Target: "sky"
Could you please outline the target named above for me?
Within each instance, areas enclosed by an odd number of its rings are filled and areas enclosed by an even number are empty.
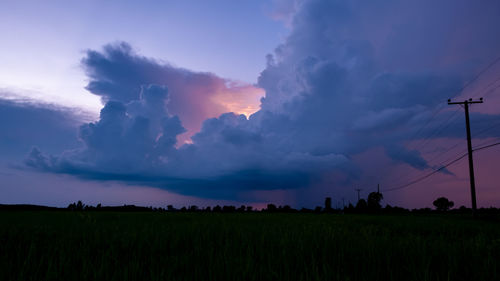
[[[333,1],[329,0],[187,1],[21,1],[6,0],[0,10],[0,119],[0,203],[64,206],[80,199],[87,204],[165,206],[232,204],[260,207],[272,203],[300,208],[321,205],[325,197],[332,197],[334,204],[356,203],[358,188],[363,198],[379,186],[385,198],[382,203],[410,208],[431,207],[434,199],[443,195],[454,201],[456,206],[470,206],[469,177],[466,157],[453,162],[466,152],[464,112],[460,106],[448,106],[446,101],[484,98],[484,103],[470,107],[473,146],[477,148],[500,142],[500,29],[500,3],[496,1]],[[498,166],[500,146],[474,151],[478,205],[500,207]]]

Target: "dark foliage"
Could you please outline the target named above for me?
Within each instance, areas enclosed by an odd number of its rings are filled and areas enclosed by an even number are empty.
[[[454,202],[449,200],[445,197],[439,197],[441,198],[437,198],[433,203],[433,204],[436,208],[436,210],[441,211],[447,211],[454,206]]]
[[[373,211],[381,209],[381,205],[380,202],[383,198],[383,196],[381,193],[377,192],[372,192],[368,195],[367,204],[368,209],[369,209]]]
[[[381,193],[373,192],[368,195],[368,202],[364,199],[360,199],[354,207],[350,201],[347,206],[341,209],[331,208],[331,198],[325,198],[325,207],[317,206],[313,209],[303,208],[299,210],[295,209],[288,205],[280,206],[273,204],[268,204],[266,208],[260,210],[260,212],[273,213],[313,213],[322,214],[326,213],[335,214],[404,214],[406,213],[425,214],[441,213],[444,211],[455,214],[471,214],[471,209],[464,206],[455,209],[451,209],[455,203],[443,197],[436,199],[434,203],[436,210],[426,208],[414,209],[410,210],[400,207],[387,204],[383,209],[379,203],[383,197]],[[195,205],[185,206],[178,209],[171,205],[167,205],[166,208],[145,207],[132,205],[114,206],[102,206],[100,203],[95,206],[87,205],[80,201],[69,204],[67,208],[62,208],[32,205],[4,205],[0,204],[0,210],[17,210],[36,211],[49,210],[53,211],[68,210],[77,212],[92,211],[138,212],[197,212],[232,213],[259,212],[259,210],[254,210],[252,206],[241,205],[240,207],[230,206],[221,206],[217,205],[213,207],[209,206],[202,208]],[[493,215],[500,214],[500,209],[492,207],[478,209],[478,215]]]

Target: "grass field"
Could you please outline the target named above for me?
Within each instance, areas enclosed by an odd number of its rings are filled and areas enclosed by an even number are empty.
[[[380,216],[358,215],[238,213],[230,214],[198,213],[146,213],[39,211],[1,211],[0,216],[0,280],[500,280],[500,224],[497,220],[477,221],[457,215],[420,215]]]

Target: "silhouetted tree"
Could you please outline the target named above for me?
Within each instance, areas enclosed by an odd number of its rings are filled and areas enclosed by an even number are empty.
[[[454,206],[454,202],[453,201],[449,201],[446,197],[439,197],[441,198],[437,198],[433,203],[433,204],[436,208],[436,210],[441,211],[446,211],[453,207]]]
[[[213,208],[213,212],[221,212],[222,210],[221,206],[217,205]]]
[[[322,207],[320,206],[316,206],[314,210],[314,212],[319,213],[322,211]]]
[[[267,204],[267,206],[266,211],[271,212],[276,212],[277,210],[277,209],[276,205],[272,204]]]
[[[381,206],[380,202],[383,198],[383,196],[381,193],[377,192],[372,192],[368,195],[367,204],[368,208],[372,210],[377,210],[381,208]]]
[[[234,206],[226,206],[226,205],[222,207],[222,211],[225,212],[234,212],[236,211],[236,207]]]
[[[167,208],[168,211],[175,211],[176,209],[172,206],[174,205],[168,205]]]
[[[349,202],[348,206],[345,208],[344,209],[345,212],[353,212],[355,208],[352,204],[352,203]]]
[[[293,212],[297,211],[291,207],[292,206],[286,205],[282,206],[280,205],[277,210],[277,212],[288,213]]]
[[[356,205],[356,209],[359,210],[366,210],[367,208],[367,203],[364,199],[360,199],[357,203]]]
[[[198,211],[198,206],[194,205],[193,205],[189,207],[189,211],[194,212]]]
[[[244,212],[245,211],[245,207],[246,206],[242,205],[236,210],[239,212]]]
[[[84,204],[79,200],[76,205],[75,210],[80,211],[82,211],[84,208]]]
[[[247,206],[246,209],[247,212],[251,212],[253,209],[253,207],[251,206]]]
[[[467,213],[471,211],[466,207],[462,205],[463,206],[460,206],[458,210],[459,210],[460,213]]]

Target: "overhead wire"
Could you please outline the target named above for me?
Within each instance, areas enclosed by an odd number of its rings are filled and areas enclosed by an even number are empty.
[[[454,164],[469,154],[465,153],[443,165],[439,168],[434,170],[431,172],[413,180],[405,184],[381,190],[384,192],[393,191],[405,188],[410,186],[430,177],[435,174],[450,166]],[[473,152],[482,150],[493,147],[499,145],[500,145],[500,142],[496,142],[491,144],[478,147],[477,147],[472,150]]]
[[[432,131],[430,135],[420,140],[420,145],[418,145],[418,148],[414,148],[414,150],[418,150],[427,144],[433,136],[438,135],[448,127],[449,127],[454,120],[459,109],[458,107],[446,121],[434,131]],[[476,81],[493,66],[500,62],[500,56],[498,56],[478,73],[478,74],[468,81],[460,88],[455,96],[457,96],[461,94]],[[431,122],[446,106],[444,104],[437,107],[433,112],[430,117],[415,133],[410,139],[417,139],[417,137]],[[500,80],[500,76],[498,79],[488,85],[486,88],[488,88],[495,83]],[[403,152],[401,151],[396,154],[398,156]],[[500,87],[500,85],[495,88]]]
[[[500,145],[500,142],[497,141],[497,142],[487,145],[482,145],[484,146],[474,148],[473,151],[478,151],[488,148],[495,146]]]
[[[482,96],[483,98],[488,96],[492,93],[497,89],[500,87],[500,84],[490,89],[489,88],[493,85],[500,81],[500,77],[494,80],[494,81],[490,83],[479,92],[478,92],[479,94],[474,95],[474,97],[478,97]]]
[[[458,146],[464,141],[462,140],[457,140],[455,144],[442,152],[436,156],[426,161],[430,163],[431,163],[435,160],[440,158],[450,151],[451,151]],[[474,134],[474,138],[476,138],[491,130],[500,126],[500,122],[499,122],[487,127],[480,130]],[[484,88],[483,87],[483,92],[488,89],[492,84],[493,86],[496,82],[500,81],[500,77],[497,78],[497,79],[488,85]],[[487,94],[491,93],[494,89],[500,88],[500,85],[498,85],[492,89],[489,89],[489,90]],[[481,145],[485,143],[490,142],[488,141],[486,142],[481,143]],[[465,149],[461,149],[465,151],[467,150]]]
[[[460,108],[458,108],[452,113],[451,113],[449,117],[434,131],[428,136],[424,139],[422,141],[418,146],[412,149],[414,150],[418,150],[422,148],[431,141],[431,139],[440,134],[452,124],[458,116],[458,111],[459,113]]]
[[[454,159],[449,162],[450,157],[439,165],[440,167],[425,175],[417,178],[405,184],[381,190],[385,192],[402,189],[417,183],[439,172],[464,158],[469,153],[465,153]],[[426,137],[418,140],[422,142],[413,149],[421,148],[427,144],[435,136],[440,134],[452,124],[460,108],[458,108],[439,126]],[[475,76],[461,87],[455,97],[461,94],[471,85],[492,67],[500,61],[500,55],[484,68]],[[415,139],[432,121],[446,106],[443,104],[435,109],[429,118],[413,135],[412,139]],[[500,81],[500,77],[491,82],[478,93],[486,92],[485,96],[487,96],[500,87],[500,85],[488,90],[493,85]],[[433,159],[434,160],[444,155],[458,146],[460,142],[457,143],[443,152]],[[479,147],[474,150],[485,149],[500,144],[500,142],[483,147]],[[499,124],[486,128],[476,135],[479,135],[499,125]],[[397,155],[401,153],[400,151]]]
[[[461,92],[466,88],[476,81],[477,79],[492,67],[499,62],[500,62],[500,56],[499,56],[495,59],[478,73],[475,77],[466,83],[464,85],[461,89]]]
[[[385,192],[397,190],[405,188],[417,183],[437,173],[451,165],[457,162],[466,156],[467,156],[467,153],[466,153],[457,158],[450,162],[445,165],[441,166],[440,168],[436,169],[431,172],[427,174],[402,185],[390,188],[384,189],[381,191]]]
[[[461,138],[460,140],[456,140],[455,144],[454,145],[450,147],[438,154],[434,157],[428,160],[425,160],[429,163],[433,163],[436,160],[442,158],[440,157],[447,155],[445,154],[451,151],[457,147],[461,144],[465,144]],[[465,149],[463,148],[460,150],[462,151]],[[440,162],[439,160],[438,162]]]

